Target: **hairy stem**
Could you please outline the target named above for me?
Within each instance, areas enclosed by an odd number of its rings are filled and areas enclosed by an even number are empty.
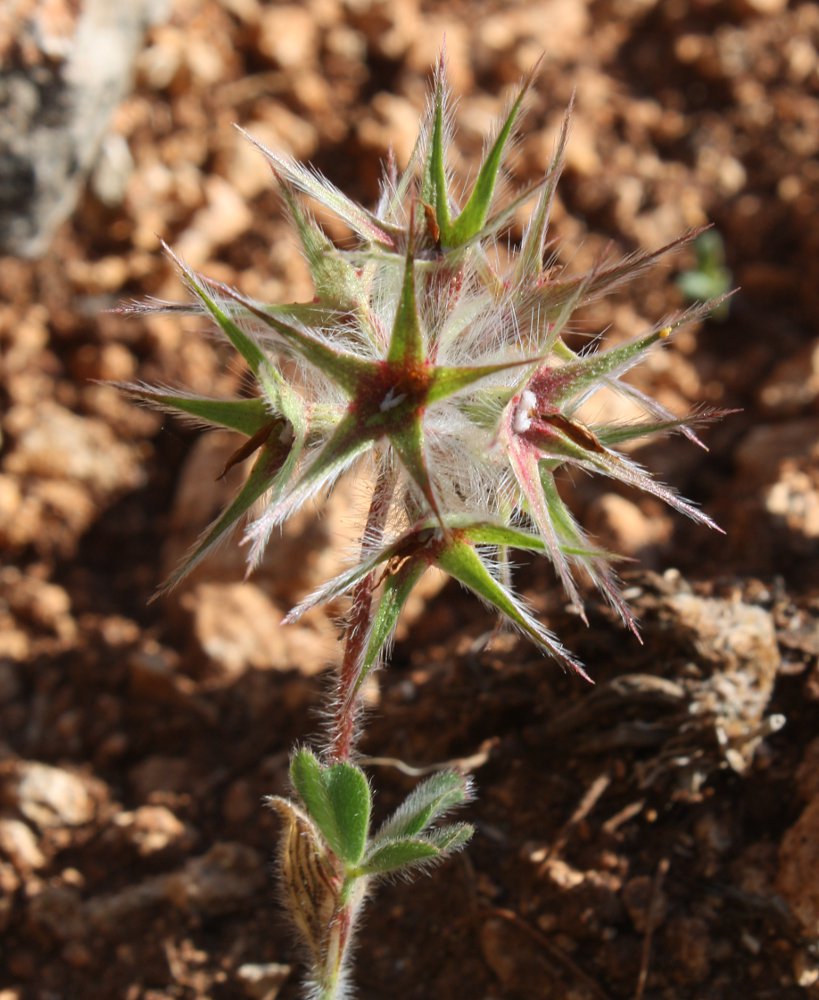
[[[356,720],[361,696],[357,689],[358,672],[372,614],[373,595],[376,585],[376,574],[372,572],[359,582],[353,592],[351,610],[346,629],[344,654],[339,673],[332,725],[329,757],[334,763],[349,760],[353,750],[356,731]],[[395,485],[395,469],[386,457],[380,464],[363,536],[362,550],[378,544],[382,537]]]

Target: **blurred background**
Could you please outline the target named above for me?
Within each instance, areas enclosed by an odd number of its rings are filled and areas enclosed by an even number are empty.
[[[126,316],[109,311],[128,300],[185,298],[159,244],[164,239],[192,266],[271,303],[311,298],[312,290],[265,161],[232,127],[237,123],[271,148],[311,162],[352,197],[371,205],[389,146],[406,162],[443,39],[457,105],[456,173],[473,175],[488,129],[524,74],[545,53],[507,179],[510,192],[544,174],[571,94],[576,106],[552,223],[557,263],[579,272],[601,255],[657,248],[692,227],[713,223],[706,238],[585,312],[578,332],[625,339],[690,301],[739,287],[725,311],[683,332],[633,377],[680,415],[701,404],[739,410],[706,432],[708,454],[677,438],[639,448],[635,457],[714,516],[728,534],[705,533],[647,500],[592,479],[565,482],[574,509],[603,545],[636,559],[625,574],[646,633],[640,648],[592,601],[592,629],[578,627],[546,567],[525,569],[526,595],[599,680],[593,693],[569,681],[522,642],[504,634],[486,649],[487,614],[451,585],[427,580],[408,609],[392,666],[372,689],[368,754],[426,765],[456,757],[477,772],[476,846],[433,879],[381,892],[360,940],[360,996],[697,999],[819,997],[819,785],[819,591],[819,6],[794,0],[303,0],[8,0],[0,12],[0,923],[0,998],[297,997],[298,956],[277,908],[270,864],[278,826],[259,800],[285,788],[289,746],[321,729],[316,709],[336,647],[337,626],[322,613],[286,630],[278,622],[291,603],[340,568],[354,536],[355,487],[341,483],[323,509],[298,516],[248,584],[239,545],[225,546],[172,595],[148,604],[158,585],[242,481],[241,467],[214,481],[238,443],[226,433],[201,434],[132,404],[110,382],[164,383],[219,397],[242,391],[244,372],[197,317]],[[375,771],[383,810],[412,784],[393,767]],[[343,243],[348,234],[326,219],[329,235]]]

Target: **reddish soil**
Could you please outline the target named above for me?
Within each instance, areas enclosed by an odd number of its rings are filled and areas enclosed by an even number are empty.
[[[246,586],[239,546],[225,547],[170,597],[148,604],[154,589],[242,476],[213,481],[236,443],[136,408],[106,382],[141,380],[229,396],[244,375],[196,319],[124,317],[104,311],[123,300],[183,295],[158,246],[163,238],[194,266],[273,302],[311,295],[265,163],[230,126],[236,121],[267,143],[313,162],[353,197],[371,203],[388,143],[405,159],[436,53],[445,33],[461,129],[458,146],[463,174],[473,169],[492,116],[542,50],[547,52],[512,168],[514,186],[534,179],[547,165],[560,119],[574,90],[577,107],[554,222],[560,260],[582,269],[610,242],[618,252],[657,247],[692,226],[714,222],[738,291],[726,317],[686,330],[634,378],[679,413],[700,403],[741,410],[707,431],[708,454],[677,438],[640,449],[638,459],[717,519],[727,535],[709,532],[598,479],[567,483],[575,510],[604,543],[635,558],[625,575],[644,630],[642,647],[590,596],[590,629],[569,613],[546,566],[524,567],[523,591],[596,679],[594,689],[563,675],[523,640],[499,634],[482,608],[451,584],[416,601],[389,666],[372,690],[365,753],[423,767],[454,759],[473,772],[480,795],[465,814],[478,828],[471,848],[430,877],[382,888],[371,902],[356,950],[359,997],[593,1000],[794,1000],[819,995],[819,333],[819,6],[781,0],[548,0],[518,4],[487,0],[308,0],[301,6],[246,0],[175,0],[169,21],[153,29],[139,60],[135,88],[112,122],[134,159],[119,204],[104,204],[93,182],[41,261],[0,258],[2,449],[0,464],[0,1000],[297,997],[300,958],[277,904],[272,865],[278,822],[261,797],[285,791],[288,749],[319,731],[318,707],[335,651],[333,625],[320,614],[290,633],[277,625],[284,609],[345,558],[352,491],[341,486],[323,517],[300,516]],[[626,337],[682,304],[674,278],[695,264],[682,254],[584,315],[585,328]],[[383,813],[413,784],[392,764],[370,767]]]

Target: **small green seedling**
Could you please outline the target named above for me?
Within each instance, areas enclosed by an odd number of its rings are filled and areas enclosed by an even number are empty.
[[[726,297],[731,287],[732,279],[730,270],[726,267],[724,243],[720,234],[713,228],[700,234],[694,242],[694,249],[696,256],[696,267],[681,273],[677,279],[677,285],[688,303],[716,300],[711,312],[711,319],[722,320],[727,318],[730,300]]]

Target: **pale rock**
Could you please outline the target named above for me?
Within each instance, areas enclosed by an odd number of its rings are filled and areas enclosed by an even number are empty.
[[[84,484],[97,499],[105,499],[116,493],[140,484],[145,478],[134,449],[116,440],[107,425],[91,417],[81,417],[46,399],[35,409],[17,406],[9,410],[6,426],[16,441],[5,462],[6,471],[25,477],[38,477],[49,480],[68,480]]]
[[[48,630],[62,639],[71,640],[76,636],[77,628],[71,613],[70,599],[68,593],[60,586],[32,576],[24,576],[15,566],[0,571],[0,593],[14,615],[40,629]]]
[[[390,0],[344,0],[352,26],[366,38],[370,52],[380,57],[396,61],[402,58],[421,31],[425,30],[417,0],[404,0],[400,3]]]
[[[73,555],[80,535],[89,527],[100,511],[91,492],[81,483],[66,479],[40,479],[29,483],[21,515],[13,527],[16,544],[32,543],[40,550],[48,552],[55,551],[66,556]],[[138,485],[143,479],[143,470],[133,467],[134,474],[132,484],[126,485]]]
[[[781,465],[789,458],[796,461],[815,460],[819,454],[819,418],[809,417],[776,424],[758,424],[744,436],[733,455],[738,473],[749,486],[776,482]]]
[[[260,53],[283,69],[303,71],[304,67],[313,63],[317,47],[317,26],[311,12],[303,7],[287,4],[283,4],[265,8],[261,17],[260,34],[258,45]]]
[[[321,670],[333,651],[333,635],[328,625],[323,632],[301,624],[286,626],[281,623],[285,613],[270,601],[258,586],[251,583],[199,584],[187,592],[182,599],[182,605],[191,615],[193,636],[204,654],[226,676],[236,676],[251,668],[287,670],[295,668],[308,675]]]
[[[292,972],[292,966],[280,963],[272,962],[268,963],[247,963],[240,966],[237,970],[236,975],[248,996],[256,1000],[275,1000],[281,988]]]
[[[491,65],[503,73],[507,82],[515,82],[523,72],[527,72],[536,58],[535,51],[548,53],[548,58],[553,61],[574,57],[582,37],[589,31],[589,13],[586,5],[570,0],[537,0],[526,4],[503,7],[496,13],[478,20],[476,27],[476,46],[482,63]]]
[[[41,829],[66,826],[79,826],[90,822],[94,817],[96,810],[95,801],[84,779],[66,770],[37,762],[21,762],[15,765],[13,773],[14,779],[11,783],[11,801],[24,817]]]
[[[244,233],[253,224],[253,215],[245,200],[227,180],[213,174],[204,181],[206,204],[195,213],[190,225],[175,241],[175,252],[191,267],[201,267],[211,256],[214,250],[232,242]]]
[[[156,805],[146,805],[131,811],[121,812],[114,818],[114,825],[121,833],[126,842],[136,849],[140,857],[148,857],[162,852],[170,848],[183,846],[190,838],[187,828],[167,807]]]
[[[803,540],[809,540],[815,543],[819,538],[819,477],[813,468],[810,472],[792,468],[785,468],[779,481],[767,490],[764,495],[765,509],[777,520]]]
[[[759,390],[758,399],[765,410],[774,415],[794,415],[814,404],[819,396],[819,339],[815,339],[796,353],[786,358],[776,365]]]
[[[773,620],[768,610],[736,600],[700,597],[691,593],[681,592],[665,598],[663,602],[671,614],[675,631],[691,648],[701,669],[707,672],[701,681],[692,684],[691,715],[710,720],[727,762],[737,773],[746,770],[762,740],[785,723],[782,716],[765,716],[781,661]]]
[[[0,818],[0,852],[6,855],[14,865],[18,872],[24,873],[44,867],[46,863],[46,857],[38,846],[37,839],[29,826],[20,820],[9,818]]]
[[[6,931],[10,924],[15,907],[15,895],[20,888],[23,880],[13,866],[0,860],[0,934]],[[2,1000],[2,992],[0,992],[0,1000]]]
[[[784,11],[788,5],[788,0],[733,0],[733,5],[739,15],[764,16],[769,16],[778,14]]]
[[[370,102],[367,113],[358,124],[357,132],[359,140],[363,146],[370,150],[382,160],[390,148],[394,150],[397,163],[403,165],[408,163],[415,144],[418,127],[418,110],[405,98],[380,91]]]

